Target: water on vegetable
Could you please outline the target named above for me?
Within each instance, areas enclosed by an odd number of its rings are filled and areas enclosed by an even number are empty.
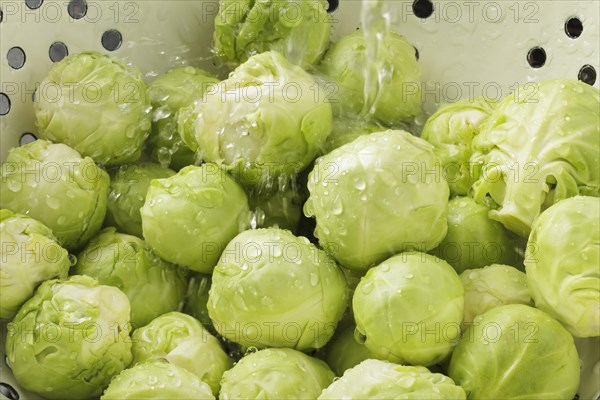
[[[387,34],[391,31],[391,14],[389,8],[384,0],[362,0],[361,16],[360,20],[366,43],[365,56],[366,63],[364,71],[365,75],[363,96],[364,94],[364,103],[361,114],[365,116],[370,116],[374,113],[376,104],[383,92],[382,89],[393,73],[393,65],[380,56],[384,45],[383,40]]]

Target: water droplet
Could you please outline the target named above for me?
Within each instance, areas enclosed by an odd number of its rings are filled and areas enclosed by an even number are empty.
[[[11,192],[17,192],[21,190],[22,186],[22,185],[19,181],[15,180],[8,180],[7,184],[8,188]]]
[[[57,224],[60,225],[64,225],[66,223],[67,219],[65,216],[59,216],[57,219]]]
[[[374,288],[374,284],[371,282],[367,282],[362,285],[362,291],[364,294],[368,294],[372,292]]]
[[[319,282],[319,278],[317,274],[313,272],[311,273],[310,274],[310,284],[313,286],[317,286]]]
[[[468,279],[474,280],[479,278],[479,273],[477,272],[471,272],[472,273],[469,273],[468,277],[470,278]]]
[[[353,179],[353,184],[356,189],[361,191],[365,189],[366,187],[366,181],[363,179],[359,177]]]

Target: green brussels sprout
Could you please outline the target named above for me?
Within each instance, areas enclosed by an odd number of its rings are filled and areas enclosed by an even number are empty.
[[[426,399],[447,400],[466,400],[466,393],[461,387],[456,385],[453,380],[441,374],[430,372],[427,368],[420,366],[403,366],[380,360],[369,359],[346,371],[342,377],[334,382],[322,392],[318,399],[323,400],[329,399],[333,400],[346,399],[350,400],[375,399],[408,399],[421,400]]]
[[[524,305],[514,304],[497,307],[475,318],[474,324],[469,327],[454,350],[447,374],[468,393],[470,399],[571,399],[575,396],[579,383],[580,360],[572,336],[555,320],[540,310]]]
[[[493,220],[489,218],[490,209],[485,205],[476,203],[471,197],[457,197],[449,201],[447,218],[448,226],[447,234],[438,246],[429,253],[447,261],[459,273],[469,269],[479,268],[496,263],[512,265],[519,265],[520,259],[515,250],[516,245],[511,235],[500,222]]]
[[[127,297],[117,288],[101,285],[93,278],[75,275],[65,280],[48,280],[42,283],[34,295],[24,304],[8,327],[6,343],[6,353],[14,376],[20,387],[49,399],[75,399],[98,397],[109,383],[111,378],[129,365],[132,359],[129,326],[130,305]]]
[[[358,30],[337,41],[326,54],[321,65],[321,70],[337,84],[338,91],[334,96],[334,112],[337,116],[354,115],[367,115],[387,125],[412,122],[421,112],[421,91],[420,68],[416,58],[415,48],[401,36],[393,32],[386,32],[381,41],[376,60],[367,60],[367,42],[363,30]],[[378,85],[366,85],[367,74],[365,72],[370,64],[379,66],[379,78]]]
[[[194,274],[189,280],[188,289],[183,311],[200,321],[204,327],[212,333],[216,333],[209,315],[207,306],[209,290],[212,282],[211,275],[201,274]]]
[[[70,55],[53,65],[47,76],[41,83],[34,102],[36,123],[41,138],[69,145],[86,157],[90,157],[104,165],[115,165],[136,161],[141,155],[142,144],[148,135],[151,127],[150,111],[151,107],[141,73],[137,68],[122,63],[109,56],[94,52],[84,52]]]
[[[377,124],[358,119],[344,118],[334,118],[333,123],[332,130],[325,144],[323,153],[326,154],[344,145],[353,141],[359,137],[372,133],[384,130]]]
[[[1,166],[0,193],[0,208],[5,208],[17,213],[24,214],[41,222],[51,229],[61,245],[70,251],[76,250],[97,234],[101,227],[106,213],[109,178],[108,174],[96,165],[90,157],[82,158],[78,152],[63,144],[53,144],[44,140],[37,140],[23,146],[10,149],[6,162]]]
[[[600,101],[600,90],[580,81],[560,80],[524,84],[500,102],[473,142],[472,173],[477,180],[472,187],[472,198],[481,203],[488,195],[500,208],[490,211],[490,218],[500,221],[506,228],[524,237],[529,235],[532,224],[542,211],[558,201],[578,195],[600,196],[600,109],[597,105]]]
[[[179,132],[186,144],[194,151],[200,151],[203,159],[224,166],[243,184],[267,191],[281,179],[294,176],[311,163],[324,144],[331,130],[332,118],[331,105],[323,99],[315,99],[316,83],[312,77],[300,68],[291,64],[279,53],[268,52],[253,56],[233,72],[201,101],[180,111]]]
[[[211,273],[225,245],[236,235],[247,227],[249,210],[247,196],[239,185],[224,171],[215,164],[205,164],[201,166],[189,166],[182,169],[175,175],[169,178],[151,181],[144,205],[141,209],[143,236],[156,254],[167,261],[187,267],[196,272]]]
[[[223,0],[214,21],[215,28],[213,37],[216,58],[233,69],[254,55],[272,50],[284,55],[292,63],[307,68],[319,61],[329,45],[331,30],[331,19],[327,13],[328,2],[324,0],[268,0],[257,2],[246,0]]]
[[[338,330],[331,340],[327,345],[325,349],[325,360],[337,376],[341,376],[347,370],[357,365],[363,361],[369,359],[376,358],[370,350],[365,345],[360,343],[356,340],[355,333],[356,326],[352,323],[350,323]]]
[[[442,361],[449,355],[460,336],[460,324],[463,320],[464,306],[463,288],[460,279],[452,267],[444,261],[428,254],[416,252],[407,252],[392,257],[376,267],[370,269],[360,282],[354,294],[353,305],[358,334],[362,336],[365,345],[376,357],[398,363],[407,363],[415,365],[430,366]]]
[[[446,181],[440,177],[439,162],[430,144],[404,131],[385,131],[364,136],[331,152],[317,160],[308,180],[309,197],[304,206],[305,215],[316,219],[315,235],[321,245],[343,266],[350,269],[363,271],[393,255],[406,250],[428,251],[437,246],[447,233],[446,219],[449,191]]]
[[[143,326],[158,316],[170,311],[177,310],[184,299],[186,291],[186,277],[182,270],[162,260],[149,249],[144,241],[134,236],[118,233],[111,227],[105,229],[97,236],[89,242],[82,252],[78,255],[74,273],[90,276],[98,280],[101,284],[115,286],[124,292],[129,299],[131,307],[131,322],[134,327]]]
[[[251,193],[249,197],[249,202],[250,208],[254,211],[255,219],[253,223],[253,228],[274,227],[295,231],[298,227],[302,211],[302,199],[298,191],[293,186],[289,186],[284,189],[276,192],[275,194],[264,196],[259,193]]]
[[[421,137],[431,143],[440,159],[445,177],[449,184],[451,195],[466,195],[474,182],[470,169],[470,158],[472,154],[472,142],[474,137],[479,134],[481,128],[493,111],[495,103],[480,97],[469,101],[460,101],[441,106],[435,113],[428,118],[421,132]]]
[[[132,164],[121,166],[112,177],[110,184],[107,206],[106,223],[117,228],[121,231],[128,234],[142,237],[142,227],[140,209],[144,204],[148,188],[152,179],[156,179],[167,178],[174,175],[175,172],[158,164],[148,163],[142,164]]]
[[[164,359],[171,363],[187,369],[210,386],[213,394],[217,395],[219,391],[221,378],[224,372],[232,366],[233,362],[223,350],[218,340],[207,331],[199,321],[188,315],[177,312],[170,312],[154,319],[147,325],[134,331],[132,336],[133,342],[132,350],[135,363]]]
[[[215,398],[207,384],[199,380],[195,375],[183,368],[166,362],[155,361],[138,364],[123,371],[111,381],[108,387],[100,399],[105,400],[130,400],[153,399],[159,400],[172,399],[214,400]]]
[[[153,121],[151,133],[146,142],[151,158],[165,167],[170,167],[177,170],[196,163],[196,154],[184,144],[177,130],[178,111],[182,108],[188,106],[195,101],[201,100],[205,92],[220,81],[202,69],[187,66],[172,69],[156,78],[148,87],[148,93],[153,109]]]
[[[505,265],[495,264],[482,268],[465,271],[459,275],[461,281],[464,289],[465,306],[464,311],[463,328],[472,324],[475,317],[484,313],[495,307],[510,304],[516,304],[533,305],[528,288],[526,275],[515,268]]]
[[[574,336],[581,337],[600,336],[600,277],[599,273],[600,257],[600,198],[585,196],[577,196],[559,202],[542,213],[533,226],[526,251],[525,263],[529,290],[537,308],[546,312],[562,323]]]
[[[230,370],[224,373],[222,387],[219,397],[222,400],[243,399],[316,399],[323,389],[327,387],[333,380],[335,376],[329,367],[322,361],[292,349],[278,349],[273,348],[258,351],[245,356]]]
[[[287,347],[299,350],[306,350],[323,347],[332,336],[337,323],[342,317],[347,305],[347,284],[343,274],[332,258],[312,244],[305,237],[296,237],[291,232],[275,228],[243,231],[227,245],[214,271],[209,295],[208,310],[216,330],[226,338],[247,347]]]
[[[6,209],[0,209],[0,289],[0,319],[12,319],[23,303],[31,297],[39,284],[46,280],[54,278],[67,278],[70,262],[67,251],[58,244],[56,238],[48,227],[33,219],[23,215],[17,215]]]

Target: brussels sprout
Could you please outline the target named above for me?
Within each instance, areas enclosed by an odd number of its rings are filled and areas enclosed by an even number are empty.
[[[460,336],[460,324],[463,318],[464,308],[463,288],[460,279],[450,265],[444,261],[428,254],[416,252],[407,252],[395,256],[368,271],[357,287],[352,301],[357,328],[357,333],[363,336],[365,346],[378,358],[400,363],[428,366],[435,364],[443,360],[449,355]]]
[[[328,137],[323,152],[325,154],[330,152],[344,145],[353,141],[359,137],[372,133],[384,130],[377,124],[358,119],[342,118],[335,118],[333,121],[332,131]]]
[[[196,163],[195,153],[184,144],[177,130],[178,109],[188,106],[201,99],[206,91],[220,81],[202,69],[187,66],[172,69],[156,78],[148,87],[148,93],[153,109],[153,121],[151,133],[146,143],[152,159],[165,167],[170,167],[177,170]]]
[[[252,193],[249,197],[249,204],[251,209],[254,210],[255,219],[253,228],[260,227],[277,227],[293,231],[297,230],[302,212],[302,199],[298,191],[292,185],[271,195],[263,196],[259,193]]]
[[[210,386],[213,394],[219,394],[219,383],[224,372],[232,366],[232,361],[223,350],[218,340],[205,329],[199,321],[188,315],[177,312],[171,312],[160,316],[145,326],[134,331],[132,336],[133,342],[132,350],[134,358],[134,364],[151,360],[165,360],[188,370]]]
[[[476,316],[480,315],[493,308],[504,305],[511,304],[516,304],[533,305],[528,289],[527,284],[526,275],[515,268],[505,265],[495,264],[482,268],[465,271],[459,276],[463,285],[465,302],[463,325],[465,327],[471,324]]]
[[[246,0],[222,0],[219,11],[215,18],[214,45],[216,58],[233,68],[244,62],[253,55],[271,50],[281,53],[291,62],[304,68],[309,67],[319,61],[329,44],[331,32],[331,20],[327,13],[328,2],[324,0],[268,0],[257,2]]]
[[[221,400],[236,399],[315,399],[333,380],[335,376],[329,367],[322,361],[292,349],[265,349],[246,355],[229,371],[225,372],[222,382],[222,388],[219,396]]]
[[[369,267],[405,250],[427,251],[437,246],[447,233],[446,219],[449,190],[446,181],[440,177],[439,162],[430,144],[403,131],[386,131],[363,136],[317,159],[308,181],[310,196],[304,206],[304,215],[316,218],[315,236],[319,239],[319,243],[343,266],[350,269],[366,271]]]
[[[16,215],[5,209],[0,209],[0,216],[0,319],[12,319],[22,304],[32,296],[37,286],[44,281],[53,278],[66,278],[70,267],[68,252],[59,245],[51,230],[43,224],[33,219],[23,215]]]
[[[500,222],[488,218],[490,210],[487,206],[475,202],[471,197],[457,197],[449,201],[447,218],[448,226],[447,234],[438,246],[429,253],[443,259],[453,266],[458,273],[471,269],[480,268],[495,263],[507,264],[516,266],[520,264],[521,260],[515,250],[516,245],[510,234]]]
[[[185,275],[181,270],[157,257],[147,246],[144,241],[134,236],[119,233],[113,228],[106,228],[98,236],[91,240],[82,252],[78,255],[75,270],[77,274],[86,275],[96,278],[100,283],[117,287],[123,291],[129,299],[131,306],[131,322],[135,328],[142,326],[158,316],[170,311],[177,310],[184,298],[186,287]]]
[[[588,195],[598,197],[600,193],[600,109],[600,90],[580,81],[560,80],[551,80],[519,87],[514,93],[501,101],[473,141],[472,172],[477,180],[471,189],[475,201],[482,202],[488,195],[500,208],[490,212],[490,217],[501,222],[508,229],[524,237],[529,235],[532,224],[542,211],[558,201],[577,195]]]
[[[267,52],[252,57],[238,68],[212,92],[207,94],[201,102],[180,111],[179,132],[183,140],[192,150],[200,151],[204,160],[223,165],[243,184],[263,190],[271,189],[278,180],[293,176],[306,167],[315,157],[324,144],[331,130],[332,118],[331,105],[324,99],[315,102],[316,81],[300,68],[291,64],[279,53]]]
[[[375,358],[365,345],[360,343],[356,340],[354,323],[348,323],[346,326],[339,328],[335,335],[327,345],[325,349],[325,361],[339,377],[347,370],[357,365],[365,360]]]
[[[387,125],[394,125],[404,122],[411,122],[421,111],[421,91],[420,68],[416,58],[414,47],[401,36],[393,32],[387,32],[382,39],[376,60],[368,60],[366,51],[367,41],[362,30],[358,30],[337,41],[326,54],[321,65],[321,70],[338,85],[338,91],[334,97],[335,114],[339,116],[352,115],[367,115]],[[370,64],[379,66],[380,79],[377,85],[370,85],[365,89],[366,76],[365,71]],[[368,103],[364,104],[367,96]]]
[[[421,137],[431,143],[435,148],[436,154],[440,157],[444,175],[449,184],[451,195],[466,195],[474,182],[470,172],[470,158],[472,154],[472,142],[474,137],[478,135],[482,126],[487,120],[493,110],[495,104],[483,98],[477,98],[472,101],[461,101],[441,106],[435,113],[428,118],[422,130]]]
[[[323,400],[330,399],[334,400],[345,399],[351,400],[374,399],[412,399],[416,400],[431,399],[466,400],[465,391],[454,383],[452,379],[438,373],[432,373],[427,368],[420,366],[403,366],[384,361],[369,359],[346,371],[342,377],[334,382],[322,392],[318,399]]]
[[[129,332],[129,323],[130,306],[127,297],[117,288],[101,285],[93,278],[84,276],[73,276],[64,281],[48,280],[42,283],[34,295],[24,304],[8,327],[8,335],[6,341],[6,352],[14,377],[21,388],[34,392],[48,399],[75,399],[99,397],[111,378],[129,365],[132,359]]]
[[[17,213],[25,214],[41,222],[51,229],[61,245],[71,252],[82,246],[100,230],[106,212],[109,177],[105,171],[97,166],[90,157],[82,158],[78,152],[63,144],[53,144],[44,140],[37,140],[23,146],[10,149],[6,162],[1,166],[0,193],[0,208],[6,208]]]
[[[175,172],[158,164],[145,163],[143,164],[131,164],[120,167],[112,177],[110,184],[110,189],[107,206],[106,223],[117,228],[121,231],[128,234],[142,237],[142,228],[140,210],[144,203],[150,182],[153,179],[167,178],[175,174]]]
[[[599,273],[600,257],[600,199],[587,196],[579,196],[561,201],[544,211],[533,226],[526,251],[525,262],[529,289],[536,306],[560,321],[574,336],[581,337],[600,336],[600,277]]]
[[[100,399],[105,400],[127,400],[154,399],[158,400],[171,399],[181,399],[214,400],[215,398],[207,384],[199,380],[195,375],[183,368],[166,362],[156,361],[138,364],[122,372],[111,381],[109,386]]]
[[[227,245],[214,271],[209,295],[208,310],[216,330],[224,337],[247,347],[287,347],[304,350],[323,347],[332,336],[337,323],[341,318],[347,305],[347,284],[342,272],[330,257],[303,237],[296,237],[291,232],[275,228],[243,231]]]
[[[83,52],[68,56],[53,65],[47,76],[41,83],[34,102],[36,122],[41,138],[69,145],[86,157],[91,157],[97,162],[107,165],[116,165],[135,161],[140,157],[142,145],[151,128],[150,105],[141,73],[137,68],[125,65],[109,56],[93,52]]]
[[[199,274],[195,274],[189,279],[188,289],[184,306],[184,312],[200,321],[204,327],[212,333],[216,333],[209,315],[207,307],[209,290],[212,282],[211,275]]]
[[[222,250],[229,240],[247,227],[249,210],[247,197],[240,186],[224,171],[214,164],[205,164],[201,166],[191,166],[183,168],[179,173],[169,178],[151,181],[144,205],[141,209],[143,236],[156,254],[167,261],[187,267],[197,272],[210,273],[217,262]]]
[[[579,373],[580,361],[571,335],[556,321],[540,310],[524,305],[514,304],[497,307],[475,318],[473,325],[468,328],[453,353],[448,372],[449,376],[469,393],[469,399],[507,399],[516,398],[539,399],[571,399],[575,396],[579,383]]]

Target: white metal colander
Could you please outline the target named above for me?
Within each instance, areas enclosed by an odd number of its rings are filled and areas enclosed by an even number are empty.
[[[600,66],[600,1],[596,0],[457,0],[389,0],[393,28],[415,46],[423,74],[423,91],[426,111],[430,113],[441,103],[479,96],[496,99],[506,96],[520,84],[554,78],[579,79],[598,87]],[[227,72],[214,66],[211,50],[213,21],[219,9],[216,0],[0,0],[0,159],[4,161],[9,148],[35,139],[36,131],[33,114],[33,94],[53,63],[67,54],[87,50],[109,53],[140,68],[148,80],[174,66],[195,65],[223,76]],[[595,399],[600,395],[600,338],[577,341],[583,364],[580,398]],[[361,0],[330,0],[330,15],[335,39],[356,29],[360,24]],[[3,328],[0,391],[6,398],[31,397],[16,386],[4,358],[4,332]]]

